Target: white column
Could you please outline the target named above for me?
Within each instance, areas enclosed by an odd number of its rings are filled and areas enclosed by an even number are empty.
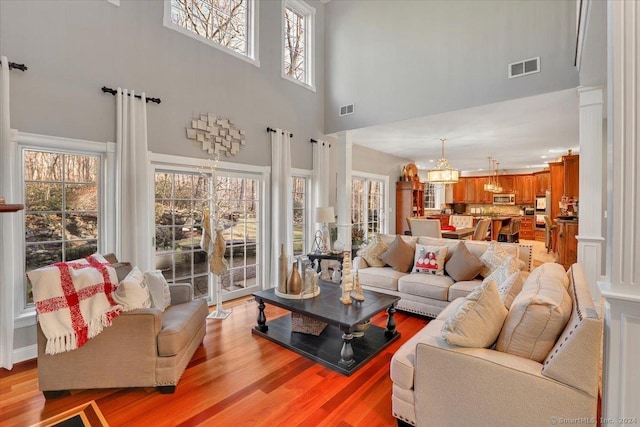
[[[345,245],[344,250],[351,251],[351,212],[352,190],[352,144],[351,133],[347,131],[338,132],[337,181],[336,179],[337,193],[337,209],[338,221],[337,219],[338,239]]]
[[[603,196],[603,177],[601,172],[603,168],[603,89],[598,87],[583,87],[578,89],[579,99],[579,123],[580,165],[579,186],[580,190],[579,209],[580,220],[579,224],[577,261],[583,268],[593,300],[599,305],[600,294],[597,282],[601,280],[603,263],[602,258],[602,245],[605,240],[602,236]]]
[[[619,419],[628,417],[640,419],[640,370],[637,359],[640,349],[640,211],[637,204],[640,199],[640,153],[638,137],[640,133],[640,121],[638,115],[640,108],[638,64],[640,60],[640,4],[635,1],[609,1],[608,6],[608,146],[608,203],[606,263],[606,280],[599,285],[604,298],[605,318],[603,366],[603,418],[613,420],[613,425],[625,425]]]

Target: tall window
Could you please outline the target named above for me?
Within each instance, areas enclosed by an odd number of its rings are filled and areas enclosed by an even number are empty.
[[[216,47],[220,47],[238,56],[256,60],[254,41],[254,0],[165,0],[165,25]]]
[[[62,261],[69,261],[93,254],[98,250],[99,230],[99,205],[101,201],[99,196],[100,156],[87,154],[73,154],[26,149],[23,152],[24,196],[25,206],[25,267],[27,272],[43,266]],[[33,304],[33,296],[30,281],[26,278],[26,305]]]
[[[156,268],[160,269],[168,282],[192,282],[196,297],[206,297],[210,294],[209,285],[209,267],[207,254],[201,247],[203,210],[210,205],[212,198],[207,192],[206,177],[198,173],[161,171],[155,173],[156,255]],[[251,287],[257,286],[260,275],[259,251],[260,247],[260,232],[259,211],[261,204],[259,197],[260,180],[240,177],[218,172],[215,183],[217,216],[226,245],[225,255],[228,265],[228,271],[221,276],[223,296],[227,300],[241,295]]]
[[[384,222],[384,208],[385,202],[384,183],[381,179],[358,177],[353,177],[352,182],[352,245],[359,245],[372,237],[373,233],[385,231],[386,226]]]
[[[424,196],[424,209],[433,209],[437,208],[436,201],[436,184],[427,183],[425,183]]]
[[[313,52],[313,27],[315,14],[315,10],[302,1],[298,0],[284,0],[283,35],[284,50],[283,48],[283,76],[306,85],[313,89],[314,84],[313,81],[312,58]]]
[[[307,198],[307,191],[308,179],[303,176],[292,176],[293,200],[293,255],[296,256],[305,254],[307,250],[307,222],[306,220],[308,207]]]

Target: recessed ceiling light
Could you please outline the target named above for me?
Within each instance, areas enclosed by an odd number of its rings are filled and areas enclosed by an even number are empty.
[[[432,159],[430,159],[429,162],[432,163],[435,161]]]
[[[541,158],[543,159],[548,157],[546,155],[542,155]]]

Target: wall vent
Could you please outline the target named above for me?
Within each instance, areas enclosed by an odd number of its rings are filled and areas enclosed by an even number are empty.
[[[355,112],[355,108],[354,104],[347,104],[349,105],[340,106],[339,109],[339,115],[342,116],[353,114]]]
[[[540,57],[539,57],[529,59],[509,64],[508,69],[508,77],[511,78],[524,76],[526,75],[540,72]]]

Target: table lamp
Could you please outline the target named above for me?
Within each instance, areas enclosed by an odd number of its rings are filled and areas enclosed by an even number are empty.
[[[328,253],[330,250],[330,240],[328,224],[336,222],[335,221],[334,207],[317,207],[315,211],[315,219],[316,223],[322,224],[320,239],[320,252],[324,253]]]

